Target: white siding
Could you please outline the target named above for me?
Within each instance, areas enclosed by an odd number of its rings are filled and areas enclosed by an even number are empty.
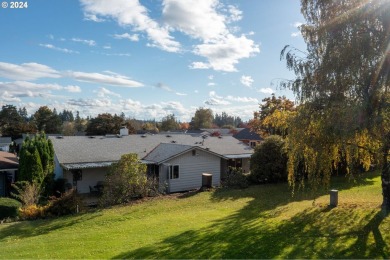
[[[243,173],[249,173],[250,171],[250,160],[249,158],[246,158],[242,159],[242,167]]]
[[[62,178],[64,177],[63,172],[63,170],[59,163],[57,156],[55,154],[54,159],[55,167],[54,169],[55,179]]]
[[[200,188],[202,184],[202,173],[212,173],[212,182],[213,186],[220,186],[220,157],[213,155],[209,153],[197,150],[196,155],[192,155],[192,150],[165,163],[167,164],[174,165],[179,165],[179,179],[169,179],[169,192],[176,192],[183,191]],[[161,171],[160,174],[168,174],[165,172]]]
[[[103,181],[105,180],[105,176],[108,171],[108,168],[93,168],[91,169],[82,169],[82,180],[78,181],[77,182],[77,189],[78,193],[89,193],[90,191],[89,186],[93,186],[92,187],[96,185],[98,181]],[[64,171],[64,176],[68,181],[68,182],[73,184],[73,176],[71,172],[69,171]]]

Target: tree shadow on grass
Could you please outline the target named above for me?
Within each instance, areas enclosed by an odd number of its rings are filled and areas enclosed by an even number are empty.
[[[11,236],[14,238],[25,238],[37,236],[47,234],[53,231],[70,227],[76,224],[91,220],[99,216],[100,215],[96,210],[95,214],[84,213],[76,215],[65,216],[61,217],[45,219],[41,219],[30,221],[22,221],[14,223],[4,224],[2,225],[8,225],[5,227],[0,229],[0,242],[6,239]]]
[[[326,206],[310,206],[290,216],[285,216],[284,211],[287,203],[304,200],[309,198],[303,194],[298,197],[291,198],[291,194],[277,195],[271,192],[281,191],[280,185],[267,185],[264,192],[259,192],[252,189],[240,190],[233,192],[223,191],[215,191],[212,199],[216,202],[229,199],[251,198],[242,209],[227,217],[212,221],[207,227],[195,230],[189,230],[167,238],[155,244],[119,254],[113,258],[165,258],[169,259],[188,258],[245,258],[249,259],[260,258],[386,258],[390,256],[389,251],[390,235],[383,231],[390,229],[390,220],[382,215],[379,208],[355,208],[351,209],[349,205],[342,205],[337,208],[330,208]],[[364,183],[370,184],[370,176]],[[344,189],[353,187],[346,184]]]

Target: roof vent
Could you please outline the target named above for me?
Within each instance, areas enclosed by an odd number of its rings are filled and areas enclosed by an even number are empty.
[[[219,139],[222,139],[222,136],[218,136]]]
[[[63,139],[65,137],[61,136],[57,136],[56,139]]]
[[[141,138],[146,138],[148,136],[144,135],[141,135]]]
[[[94,136],[88,136],[88,138],[92,139],[96,137]]]
[[[173,137],[170,135],[166,135],[167,138]]]
[[[176,143],[176,141],[174,140],[172,140],[171,143]]]

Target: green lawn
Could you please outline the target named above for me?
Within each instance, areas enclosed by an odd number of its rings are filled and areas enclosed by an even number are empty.
[[[327,207],[329,196],[326,191],[298,193],[292,198],[287,184],[254,186],[244,190],[217,190],[213,192],[192,193],[155,199],[142,203],[55,219],[22,222],[0,225],[0,259],[17,258],[390,258],[390,217],[384,217],[380,211],[381,193],[379,173],[370,173],[356,181],[347,181],[343,178],[334,178],[331,188],[339,189],[339,207],[331,209]]]

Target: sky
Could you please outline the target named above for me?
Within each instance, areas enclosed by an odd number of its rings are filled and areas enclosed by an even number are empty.
[[[245,120],[251,119],[262,100],[274,93],[278,96],[284,95],[293,100],[294,96],[290,91],[278,88],[278,82],[282,79],[292,79],[295,75],[287,69],[285,60],[280,61],[280,53],[285,45],[291,45],[304,51],[305,45],[298,28],[304,21],[300,11],[300,0],[79,0],[30,0],[22,2],[24,8],[11,8],[11,1],[5,0],[0,8],[0,106],[8,104],[26,108],[30,115],[41,106],[46,106],[59,112],[63,110],[79,111],[81,116],[96,116],[102,113],[118,114],[122,112],[129,118],[161,120],[165,116],[173,113],[180,122],[190,121],[198,107],[211,108],[215,115],[224,112]]]

